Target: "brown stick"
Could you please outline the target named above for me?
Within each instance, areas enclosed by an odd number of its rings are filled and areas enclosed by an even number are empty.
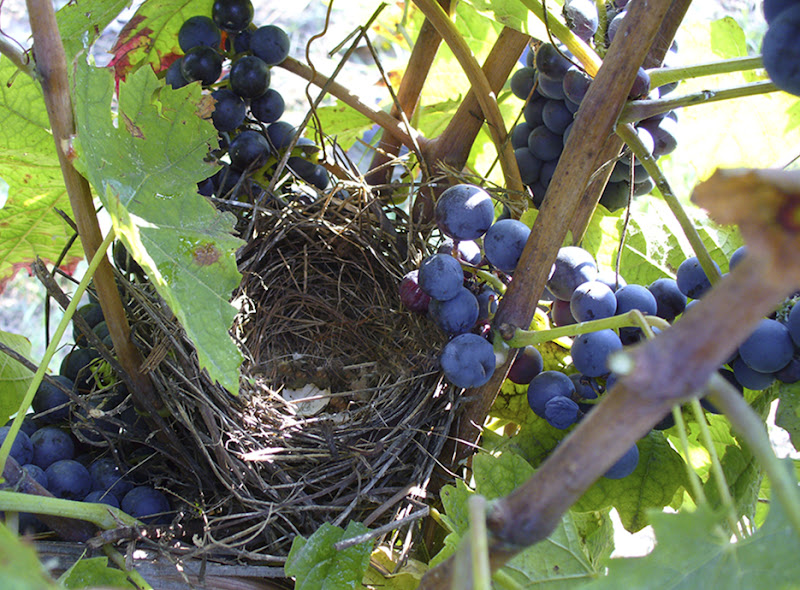
[[[47,0],[27,0],[29,18],[34,40],[34,55],[63,177],[87,260],[91,260],[102,242],[102,235],[96,216],[89,183],[75,169],[68,154],[70,138],[75,134],[75,128],[67,72],[66,56],[59,34],[52,3]],[[105,317],[118,359],[134,386],[131,392],[139,407],[151,410],[160,407],[161,403],[154,394],[151,382],[141,371],[142,361],[140,354],[131,341],[129,324],[119,295],[110,263],[105,259],[97,269],[94,279],[99,301]]]

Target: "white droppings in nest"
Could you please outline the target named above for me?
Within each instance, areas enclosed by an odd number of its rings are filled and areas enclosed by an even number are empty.
[[[297,416],[306,417],[314,416],[325,408],[329,403],[331,392],[329,388],[321,389],[312,383],[308,383],[299,389],[294,389],[284,388],[281,393],[284,399],[288,402],[290,407]]]

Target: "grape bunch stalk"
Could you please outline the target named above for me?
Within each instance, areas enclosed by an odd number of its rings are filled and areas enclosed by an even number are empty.
[[[254,11],[251,0],[215,0],[211,15],[193,15],[183,23],[178,33],[178,42],[183,54],[170,65],[165,74],[165,83],[175,89],[197,81],[209,91],[216,105],[210,119],[219,133],[220,148],[212,154],[222,166],[216,174],[198,184],[198,191],[205,196],[214,196],[221,200],[255,201],[261,198],[283,154],[292,142],[297,130],[290,124],[280,120],[285,110],[285,102],[281,94],[270,86],[272,67],[283,62],[289,55],[290,39],[284,30],[274,25],[256,27],[252,22]],[[319,149],[310,140],[300,137],[287,162],[287,168],[296,177],[321,191],[329,186],[330,180],[326,169],[315,160],[314,155]]]

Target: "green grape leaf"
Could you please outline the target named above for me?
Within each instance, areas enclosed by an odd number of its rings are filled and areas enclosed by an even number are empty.
[[[8,186],[5,200],[0,189],[0,291],[19,269],[28,268],[38,256],[48,264],[58,260],[73,231],[55,210],[71,211],[40,86],[31,78],[20,73],[9,59],[0,56],[0,177]],[[70,274],[83,255],[78,242],[67,252],[61,268]]]
[[[490,500],[496,499],[507,495],[526,481],[533,475],[535,469],[522,457],[512,452],[505,452],[495,455],[484,453],[479,453],[473,457],[473,468],[475,480],[476,491]]]
[[[594,568],[598,570],[611,555],[615,548],[614,537],[614,524],[609,515],[610,509],[601,511],[585,512],[570,511],[579,533],[585,544],[585,550]]]
[[[763,477],[758,496],[759,498],[755,513],[754,522],[756,527],[759,528],[765,523],[769,512],[769,508],[773,500],[770,479],[767,477]],[[790,470],[793,469],[795,478],[800,480],[800,460],[794,459],[784,459],[790,466]]]
[[[780,401],[778,403],[775,419],[775,424],[788,432],[792,444],[796,450],[800,449],[800,383],[789,385],[782,384],[778,393]]]
[[[173,61],[182,55],[177,39],[177,33],[184,21],[192,16],[199,15],[211,16],[212,0],[150,0],[144,2],[121,31],[111,52],[114,56],[110,64],[114,69],[117,80],[124,80],[126,76],[149,63],[157,73],[165,71]]]
[[[383,590],[416,590],[424,573],[429,569],[427,565],[412,558],[408,558],[401,564],[397,564],[397,557],[393,557],[391,549],[380,545],[371,555],[370,563],[389,573],[383,573],[375,567],[367,568],[363,581],[364,586],[371,588],[379,588]]]
[[[440,497],[443,505],[444,513],[440,515],[441,520],[451,532],[455,532],[460,536],[468,529],[469,523],[469,517],[467,503],[468,499],[474,492],[460,479],[458,479],[455,486],[445,485],[440,492]]]
[[[59,587],[48,577],[33,548],[10,531],[4,524],[0,522],[0,578],[4,588],[11,590],[55,590]]]
[[[732,17],[725,17],[710,23],[710,48],[713,53],[719,57],[724,59],[747,56],[747,51],[746,39],[744,32],[737,22]]]
[[[649,524],[648,518],[650,509],[660,509],[671,504],[675,495],[684,487],[688,487],[685,463],[679,454],[673,450],[662,433],[657,431],[652,431],[637,443],[640,455],[639,462],[634,472],[624,478],[616,480],[601,477],[573,506],[574,510],[583,511],[601,510],[611,506],[616,508],[625,529],[632,533],[640,530]]]
[[[654,512],[650,517],[657,539],[655,549],[645,557],[610,560],[608,575],[589,584],[581,586],[581,590],[616,590],[620,588],[669,588],[675,590],[693,590],[699,588],[724,588],[728,590],[749,590],[753,588],[796,589],[800,573],[800,561],[796,558],[800,550],[800,538],[786,517],[780,503],[774,502],[765,523],[754,535],[732,544],[727,527],[721,524],[723,517],[706,507],[699,508],[695,512],[672,514]]]
[[[285,566],[285,572],[288,577],[294,577],[296,581],[295,588],[299,590],[344,590],[349,588],[358,589],[369,563],[372,543],[362,543],[337,552],[334,543],[368,532],[367,528],[363,524],[351,521],[345,530],[325,522],[308,540],[299,536],[294,539]]]
[[[500,24],[537,38],[547,39],[547,30],[543,22],[539,19],[519,0],[465,0],[459,4],[468,6],[483,18],[492,20]],[[548,6],[552,10],[554,6]]]
[[[316,113],[317,117],[320,122],[322,131],[327,135],[335,138],[338,144],[342,149],[346,150],[353,146],[356,142],[373,124],[371,120],[351,107],[338,100],[336,105],[317,108]]]
[[[91,587],[134,589],[137,587],[129,581],[125,572],[108,566],[108,558],[104,557],[80,559],[60,577],[60,581],[66,589],[81,589]]]
[[[238,393],[238,370],[242,356],[227,333],[237,310],[228,302],[240,279],[234,252],[243,243],[232,235],[234,219],[230,213],[219,213],[208,200],[197,193],[196,183],[213,174],[217,166],[204,161],[209,149],[216,144],[216,132],[210,122],[198,116],[208,99],[201,98],[199,85],[191,84],[178,90],[166,89],[149,67],[138,70],[119,86],[119,125],[115,126],[109,110],[115,83],[111,71],[79,63],[76,72],[77,166],[84,171],[110,215],[116,232],[180,321],[197,350],[200,364],[211,376],[232,393]]]
[[[754,519],[759,490],[764,473],[758,462],[750,452],[735,445],[729,445],[720,460],[724,475],[739,516],[747,516],[750,520]],[[717,478],[712,474],[707,480],[704,487],[707,500],[712,508],[717,508],[724,505],[720,496]]]
[[[519,454],[534,467],[540,465],[566,435],[568,431],[560,430],[550,425],[546,420],[536,416],[528,406],[526,396],[520,396],[525,405],[530,419],[522,423],[519,432],[508,442],[508,448]]]
[[[125,8],[130,4],[129,0],[81,0],[66,3],[58,12],[56,16],[60,34],[69,62],[80,51],[90,46],[105,28]]]
[[[0,353],[0,390],[2,394],[0,398],[0,424],[4,424],[8,421],[9,417],[19,411],[19,407],[32,379],[33,373],[10,356]],[[28,359],[31,352],[31,342],[23,336],[6,332],[0,330],[0,342]]]

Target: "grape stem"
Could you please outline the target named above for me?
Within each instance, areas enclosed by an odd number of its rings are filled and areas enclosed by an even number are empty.
[[[486,525],[487,502],[485,497],[475,494],[468,499],[468,506],[470,521],[471,557],[473,586],[475,590],[491,590],[492,586],[491,579],[491,571],[488,556],[488,535]]]
[[[35,67],[27,51],[22,51],[15,41],[4,35],[0,35],[0,55],[7,56],[18,69],[34,79],[37,77]]]
[[[763,68],[762,56],[735,58],[683,67],[671,67],[655,68],[647,70],[651,83],[651,88],[656,88],[674,82],[701,77]]]
[[[680,202],[675,195],[668,181],[655,160],[641,140],[631,124],[617,125],[616,133],[628,145],[635,156],[654,180],[666,203],[675,216],[678,222],[698,259],[701,266],[713,286],[722,276],[710,256],[700,236]]]
[[[681,406],[676,404],[672,409],[672,414],[676,424],[684,457],[686,469],[691,488],[691,493],[694,500],[697,505],[706,504],[707,500],[702,486],[702,482],[692,465],[686,425],[681,410]]]
[[[720,101],[775,92],[779,90],[772,82],[763,81],[720,90],[705,90],[694,93],[672,98],[664,98],[649,100],[638,100],[629,102],[624,108],[619,119],[618,123],[628,123],[637,122],[659,114],[665,113],[677,108],[707,104]]]
[[[499,277],[490,272],[467,265],[462,264],[462,269],[474,275],[483,282],[488,284],[496,291],[501,294],[505,293],[506,289],[506,286]]]
[[[103,551],[106,555],[117,567],[123,571],[125,571],[130,581],[135,584],[139,590],[153,590],[152,586],[143,578],[141,574],[132,567],[129,567],[123,555],[108,543],[103,546]]]
[[[742,435],[751,451],[765,470],[770,480],[772,492],[783,508],[790,523],[798,535],[800,535],[800,498],[797,491],[797,482],[792,469],[788,469],[786,465],[775,455],[763,422],[745,400],[722,376],[714,375],[708,385],[708,397],[716,406],[722,410],[738,433]]]
[[[510,347],[521,348],[530,345],[537,345],[564,337],[569,337],[605,329],[616,329],[626,327],[638,327],[651,334],[651,325],[661,329],[668,329],[671,325],[665,320],[655,316],[646,316],[638,310],[632,310],[621,315],[544,330],[536,331],[514,329],[507,343]],[[509,333],[509,325],[499,327],[499,332],[501,336]]]
[[[27,512],[90,522],[105,530],[115,529],[122,525],[131,527],[142,526],[142,523],[119,509],[103,504],[90,503],[43,496],[38,496],[3,490],[0,493],[0,511]]]

